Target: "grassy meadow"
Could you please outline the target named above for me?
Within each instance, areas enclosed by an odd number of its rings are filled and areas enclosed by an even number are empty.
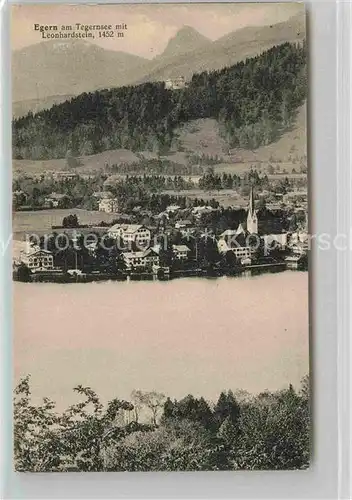
[[[87,210],[75,208],[70,208],[68,209],[51,209],[36,211],[23,211],[13,213],[13,239],[18,240],[23,240],[26,233],[35,233],[40,235],[49,232],[53,225],[61,225],[63,218],[71,214],[76,214],[79,220],[80,224],[86,225],[87,224],[91,225],[98,224],[103,221],[109,223],[116,217],[116,214],[109,214],[104,212]]]

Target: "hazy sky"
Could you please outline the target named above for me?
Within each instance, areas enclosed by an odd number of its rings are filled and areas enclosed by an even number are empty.
[[[286,20],[304,9],[303,4],[296,3],[218,4],[153,4],[145,5],[138,4],[122,5],[47,5],[43,4],[31,5],[17,5],[12,7],[12,49],[18,49],[42,41],[40,32],[34,30],[34,24],[44,24],[71,25],[75,23],[88,24],[116,24],[127,23],[127,29],[124,38],[95,38],[92,42],[110,50],[120,50],[150,58],[162,52],[166,46],[169,39],[175,35],[180,28],[185,25],[191,26],[210,39],[214,40],[232,31],[248,26],[256,26],[272,24]]]

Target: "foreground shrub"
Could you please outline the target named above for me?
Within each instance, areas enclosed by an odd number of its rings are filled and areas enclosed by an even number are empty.
[[[71,406],[61,414],[55,410],[55,403],[45,397],[40,406],[31,405],[29,377],[25,377],[16,387],[14,402],[14,450],[16,470],[37,472],[52,471],[183,471],[254,469],[301,469],[309,466],[310,424],[308,378],[304,380],[300,391],[296,392],[291,385],[287,390],[261,393],[257,396],[235,397],[231,391],[221,393],[217,403],[213,405],[201,398],[197,399],[190,395],[177,402],[167,398],[162,407],[163,395],[155,392],[134,391],[131,396],[136,406],[126,401],[114,399],[104,407],[96,393],[89,387],[78,386],[74,389],[83,400]],[[148,415],[151,423],[139,423],[142,414],[146,421]]]

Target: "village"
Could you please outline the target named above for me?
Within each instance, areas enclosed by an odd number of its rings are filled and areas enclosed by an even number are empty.
[[[126,221],[123,214],[113,225],[102,222],[98,225],[80,224],[77,215],[72,214],[64,218],[61,226],[52,226],[52,231],[47,233],[26,235],[26,246],[14,260],[14,279],[25,281],[85,281],[139,279],[168,279],[185,276],[217,276],[268,271],[272,272],[288,269],[306,269],[309,244],[306,218],[298,224],[291,224],[264,208],[255,197],[255,191],[251,186],[246,209],[237,210],[225,209],[210,203],[184,208],[175,203],[169,205],[161,212],[154,216],[139,207],[134,207]],[[118,214],[119,202],[110,192],[96,192],[100,213]],[[306,197],[303,191],[291,191],[283,198],[286,203],[295,203],[296,210],[307,212]],[[65,196],[54,193],[44,201],[54,208],[59,209]]]

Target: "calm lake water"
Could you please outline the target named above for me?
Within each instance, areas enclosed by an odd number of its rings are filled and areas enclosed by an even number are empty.
[[[108,282],[81,284],[14,283],[15,335],[15,381],[22,375],[31,374],[34,400],[46,396],[55,400],[61,409],[77,400],[71,389],[77,384],[88,385],[97,391],[104,401],[114,397],[127,399],[133,389],[161,391],[173,398],[180,398],[191,393],[214,401],[222,389],[244,389],[254,393],[266,389],[273,390],[292,384],[296,386],[308,370],[308,272],[286,272],[251,277],[206,279],[202,278],[179,279],[168,282]]]

